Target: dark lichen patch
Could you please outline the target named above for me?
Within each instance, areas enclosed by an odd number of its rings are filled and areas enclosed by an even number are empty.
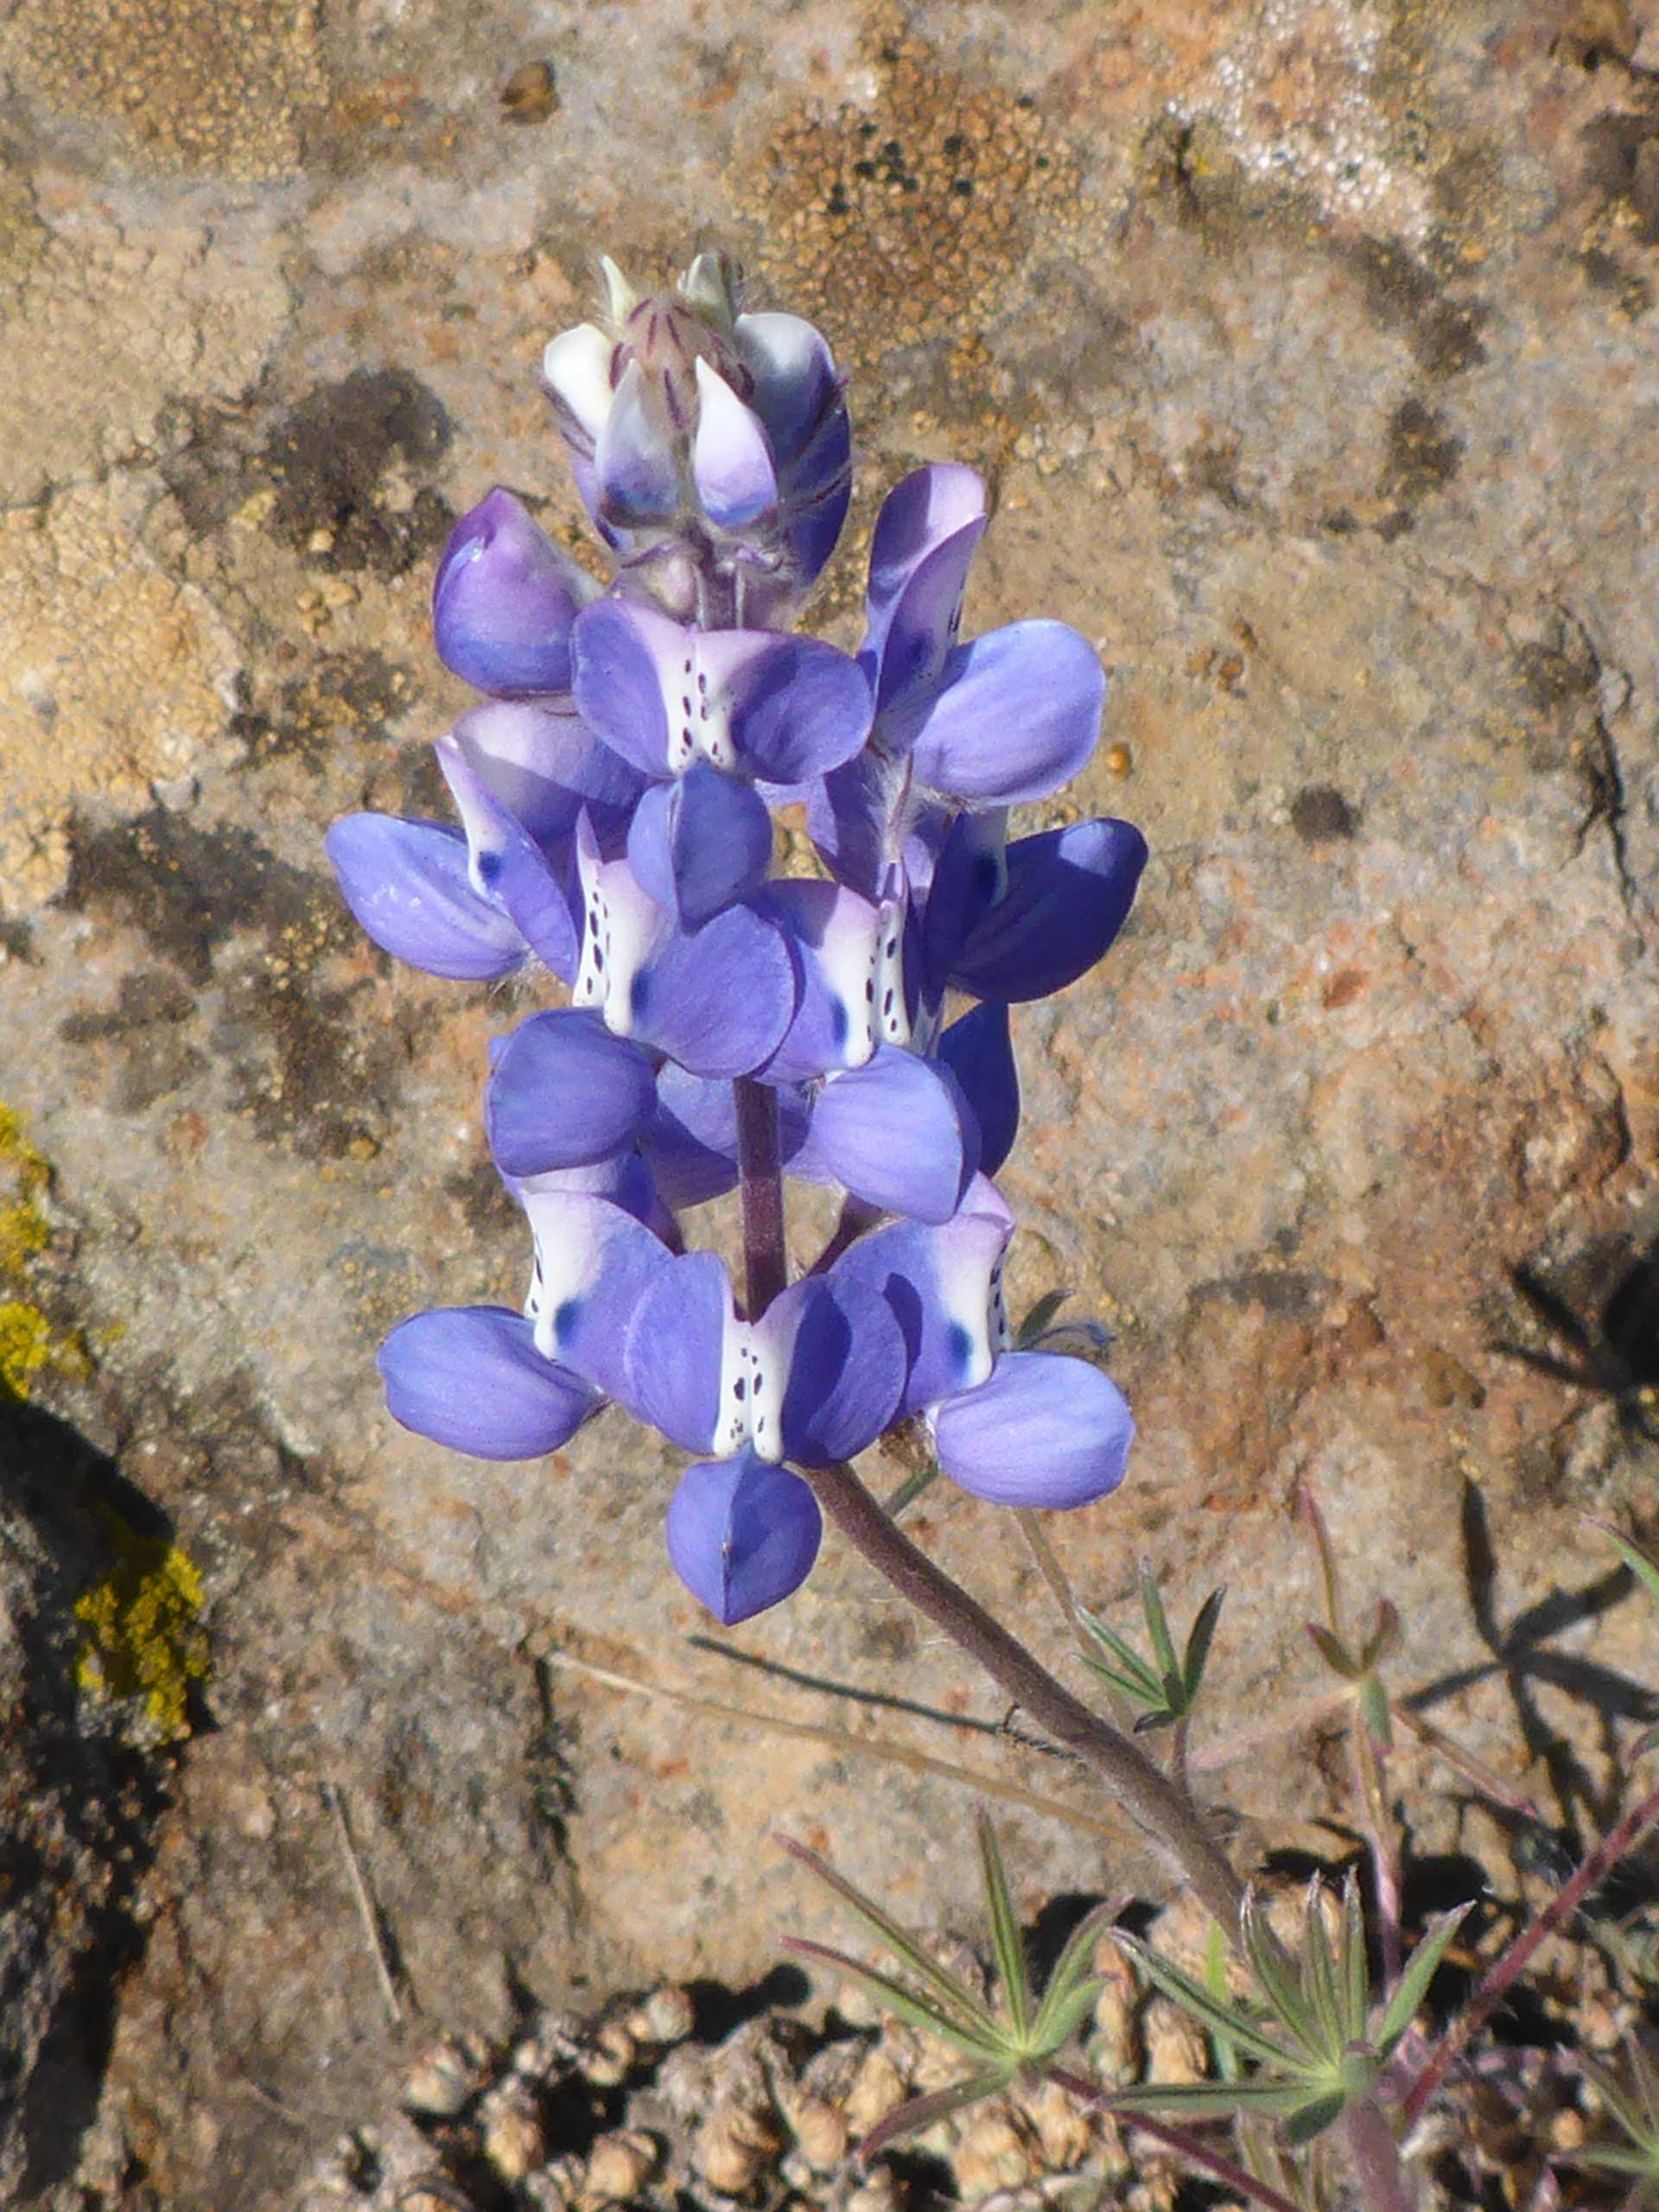
[[[1543,637],[1523,643],[1515,652],[1513,664],[1519,690],[1528,766],[1541,774],[1575,770],[1588,772],[1599,754],[1598,721],[1599,662],[1588,639],[1577,625],[1560,617],[1552,621]]]
[[[1581,133],[1585,153],[1584,185],[1605,215],[1622,219],[1634,238],[1645,246],[1659,244],[1659,114],[1638,110],[1611,111],[1593,119]]]
[[[336,897],[325,880],[281,861],[246,830],[221,826],[200,827],[181,816],[157,807],[129,823],[96,828],[79,818],[72,825],[70,875],[62,902],[72,911],[99,913],[139,928],[157,954],[175,963],[188,982],[200,987],[211,979],[217,951],[237,931],[258,931],[273,939],[298,931],[320,949],[348,945],[353,934]]]
[[[1359,811],[1336,787],[1326,785],[1306,785],[1294,795],[1290,806],[1290,822],[1294,831],[1306,843],[1320,844],[1350,840],[1357,835],[1360,820]]]
[[[269,438],[261,459],[262,471],[276,493],[271,524],[309,559],[337,570],[371,570],[386,576],[398,575],[437,549],[454,517],[445,501],[427,480],[451,441],[451,424],[437,397],[406,370],[357,370],[338,382],[318,386],[297,404]]]
[[[85,1044],[147,1032],[158,1023],[177,1023],[188,1020],[194,1009],[194,1001],[175,976],[163,970],[137,970],[122,977],[115,1006],[101,1011],[84,1010],[67,1017],[60,1026],[59,1034],[70,1043]]]
[[[1236,1274],[1194,1285],[1190,1297],[1194,1304],[1219,1299],[1240,1309],[1255,1307],[1275,1319],[1304,1320],[1317,1317],[1330,1302],[1333,1287],[1327,1278],[1315,1273],[1267,1264],[1246,1268]]]
[[[141,1113],[163,1097],[182,1089],[207,1069],[207,1058],[179,1031],[195,1011],[195,1000],[174,975],[162,970],[140,970],[123,977],[115,1006],[103,1010],[85,1009],[67,1017],[58,1032],[67,1043],[83,1046],[112,1043],[119,1046],[114,1090],[117,1107],[124,1113]]]
[[[1592,289],[1611,297],[1619,313],[1631,321],[1638,320],[1653,308],[1656,296],[1653,283],[1643,271],[1627,268],[1618,254],[1601,245],[1591,245],[1580,254],[1579,265]]]
[[[521,1230],[523,1218],[517,1205],[509,1196],[498,1173],[488,1160],[480,1160],[471,1169],[448,1176],[443,1186],[446,1194],[456,1204],[467,1227],[480,1236],[510,1236]]]
[[[276,699],[266,711],[245,708],[234,720],[233,729],[248,745],[248,765],[257,766],[280,759],[294,759],[314,773],[325,770],[344,747],[388,741],[391,724],[408,709],[416,690],[410,672],[372,648],[326,654],[299,676],[283,683]]]
[[[302,962],[284,968],[256,959],[234,966],[224,980],[223,1003],[211,1036],[213,1050],[226,1063],[228,1101],[233,1111],[247,1114],[261,1139],[333,1158],[372,1158],[385,1140],[414,1039],[412,1031],[378,1031],[372,1042],[362,1034],[354,1010],[362,986],[321,988]]]
[[[1464,441],[1448,430],[1444,415],[1411,397],[1397,406],[1388,424],[1386,455],[1378,486],[1379,497],[1398,503],[1395,519],[1400,527],[1408,526],[1412,515],[1426,499],[1442,490],[1457,476],[1465,448]]]
[[[1040,114],[1034,98],[957,73],[895,7],[882,7],[870,18],[861,45],[874,85],[871,99],[828,109],[808,101],[790,111],[775,130],[761,159],[767,227],[756,257],[760,273],[792,308],[836,332],[837,349],[854,368],[871,375],[895,353],[924,352],[934,360],[940,406],[958,420],[967,412],[994,415],[1018,402],[995,378],[984,334],[1030,301],[1034,253],[1060,265],[1072,251],[1083,212],[1077,159]]]
[[[1343,248],[1362,276],[1369,311],[1381,327],[1402,334],[1426,373],[1447,378],[1481,364],[1487,357],[1478,333],[1491,313],[1484,302],[1448,299],[1432,268],[1395,243],[1364,238]]]

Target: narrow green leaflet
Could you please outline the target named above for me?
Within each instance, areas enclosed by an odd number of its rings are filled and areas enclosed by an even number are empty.
[[[1033,2007],[1028,1968],[1022,1935],[1009,1891],[1005,1866],[989,1817],[982,1810],[976,1822],[982,1877],[988,1910],[994,1955],[1014,2037],[1022,2046],[1028,2044]]]
[[[1472,1906],[1472,1901],[1436,1917],[1415,1949],[1387,2005],[1375,2034],[1379,2056],[1388,2058],[1415,2016],[1444,1955]]]
[[[907,1987],[905,1984],[836,1950],[808,1938],[785,1936],[782,1945],[794,1955],[831,1966],[873,1995],[880,2004],[913,2025],[932,2033],[968,2054],[1000,2059],[1005,2052],[1007,2039],[996,2023],[985,2015],[983,2027],[964,2018],[959,2010],[944,2008]]]

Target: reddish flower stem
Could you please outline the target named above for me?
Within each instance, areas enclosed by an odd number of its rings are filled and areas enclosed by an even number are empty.
[[[847,1540],[905,1598],[969,1656],[1043,1728],[1100,1772],[1118,1802],[1160,1846],[1230,1940],[1236,1933],[1243,1889],[1190,1802],[1131,1739],[1088,1708],[1053,1676],[976,1601],[893,1524],[851,1469],[844,1465],[806,1473],[824,1511]]]
[[[1115,2107],[1110,2093],[1066,2069],[1052,2069],[1047,2077],[1077,2099],[1109,2113],[1121,2125],[1147,2136],[1215,2177],[1245,2199],[1266,2208],[1266,2212],[1300,2212],[1292,2200],[1188,2130],[1159,2120],[1142,2112]]]
[[[1649,1828],[1659,1823],[1659,1789],[1656,1789],[1619,1821],[1535,1918],[1516,1937],[1484,1977],[1464,2009],[1418,2072],[1403,2100],[1404,2116],[1408,2125],[1416,2123],[1452,2064],[1497,2006],[1547,1937],[1567,1921]]]
[[[787,1268],[777,1095],[774,1090],[749,1077],[741,1077],[734,1084],[746,1269],[747,1319],[759,1320],[787,1283]]]

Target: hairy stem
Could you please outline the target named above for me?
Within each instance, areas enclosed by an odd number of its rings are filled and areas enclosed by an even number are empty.
[[[1524,1928],[1483,1979],[1460,2015],[1441,2039],[1411,2085],[1404,2101],[1405,2116],[1412,2123],[1420,2118],[1451,2064],[1498,2005],[1547,1937],[1572,1916],[1618,1862],[1659,1820],[1659,1789],[1655,1789],[1621,1820],[1556,1893],[1542,1911]]]
[[[747,1319],[758,1321],[786,1285],[787,1269],[777,1095],[773,1090],[748,1077],[739,1077],[734,1086],[739,1148],[740,1180],[746,1268]]]
[[[1401,1932],[1402,1878],[1395,1837],[1388,1805],[1385,1754],[1371,1736],[1363,1713],[1356,1707],[1351,1719],[1351,1748],[1356,1777],[1356,1793],[1370,1842],[1375,1895],[1384,1985],[1391,1988],[1398,1980],[1403,1965]]]
[[[1363,2096],[1347,2105],[1343,2116],[1343,2128],[1351,2164],[1366,2212],[1414,2212],[1418,2196],[1402,2162],[1391,2126],[1375,2096]]]
[[[1141,2112],[1115,2107],[1110,2093],[1069,2069],[1052,2069],[1047,2077],[1081,2101],[1108,2111],[1122,2126],[1145,2135],[1211,2175],[1247,2202],[1262,2206],[1268,2212],[1301,2212],[1292,2200],[1192,2132]]]
[[[855,1549],[903,1596],[978,1663],[1039,1725],[1100,1772],[1126,1810],[1160,1844],[1230,1938],[1236,1933],[1243,1891],[1231,1868],[1189,1802],[1131,1739],[1086,1707],[975,1600],[893,1523],[850,1468],[842,1465],[807,1474],[826,1514]]]

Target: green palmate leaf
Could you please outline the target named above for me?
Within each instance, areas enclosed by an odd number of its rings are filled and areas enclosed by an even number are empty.
[[[1225,2003],[1227,1996],[1227,1951],[1220,1926],[1212,1921],[1207,1932],[1204,1961],[1205,1986],[1211,1998],[1218,2003]],[[1244,2071],[1239,2053],[1230,2038],[1212,2031],[1210,2038],[1216,2069],[1224,2080],[1238,2080]]]
[[[1065,1287],[1057,1287],[1043,1294],[1028,1312],[1017,1332],[1018,1343],[1023,1347],[1028,1347],[1047,1330],[1071,1294]]]
[[[908,2101],[884,2117],[863,2139],[859,2146],[859,2159],[868,2164],[885,2145],[900,2136],[920,2133],[951,2114],[1006,2088],[1014,2075],[1011,2066],[986,2069],[943,2090]]]
[[[1387,2005],[1376,2032],[1376,2042],[1381,2057],[1389,2057],[1414,2018],[1444,1955],[1472,1906],[1472,1901],[1435,1918],[1415,1949]]]
[[[996,2024],[992,2015],[961,1982],[932,1961],[920,1938],[893,1920],[877,1904],[836,1872],[820,1856],[796,1840],[780,1834],[776,1839],[781,1848],[815,1874],[890,1951],[901,1965],[934,1993],[935,1999],[947,2009],[959,2012],[976,2033],[996,2032]]]
[[[953,2007],[940,2005],[906,1986],[904,1983],[839,1951],[808,1938],[785,1936],[782,1946],[793,1954],[830,1966],[870,1993],[881,2005],[913,2025],[932,2033],[969,2056],[1014,2063],[1008,2056],[1007,2035],[988,2014],[977,2022]]]
[[[1154,1986],[1198,2018],[1212,2033],[1225,2036],[1256,2059],[1278,2068],[1285,2065],[1290,2054],[1236,2008],[1219,2001],[1160,1955],[1121,1931],[1115,1931],[1115,1941],[1138,1965]]]
[[[1056,2056],[1079,2031],[1098,1999],[1103,1982],[1100,1977],[1093,1977],[1063,1995],[1056,1994],[1052,1986],[1046,1991],[1032,2032],[1033,2055],[1039,2057]]]
[[[1110,1916],[1110,1908],[1103,1904],[1095,1908],[1080,1921],[1066,1942],[1045,1987],[1032,2029],[1032,2046],[1039,2052],[1056,2053],[1072,2037],[1097,1997],[1103,1981],[1093,1970],[1093,1959],[1101,1932]]]
[[[1659,2159],[1655,2154],[1634,2149],[1626,2150],[1611,2146],[1605,2148],[1584,2149],[1572,2153],[1573,2163],[1582,2164],[1630,2177],[1647,2179],[1655,2189],[1659,2189]]]
[[[1139,1584],[1143,1611],[1154,1656],[1162,1682],[1179,1675],[1176,1654],[1159,1586],[1149,1563],[1143,1561],[1139,1572]]]
[[[1188,1709],[1193,1704],[1199,1690],[1226,1592],[1224,1586],[1211,1592],[1200,1608],[1189,1634],[1183,1661],[1183,1681]]]
[[[1304,1483],[1299,1491],[1299,1501],[1313,1541],[1320,1573],[1326,1620],[1334,1636],[1341,1634],[1341,1603],[1339,1578],[1335,1554],[1325,1518],[1310,1486]]]
[[[1288,1955],[1274,1934],[1254,1893],[1248,1897],[1241,1923],[1247,1959],[1272,2017],[1286,2030],[1301,2052],[1317,2052],[1319,2047],[1316,2029],[1301,1982]]]
[[[925,1467],[905,1477],[883,1502],[883,1510],[889,1518],[896,1519],[913,1503],[938,1478],[941,1471],[937,1462],[932,1460]]]
[[[1229,2117],[1251,2113],[1269,2117],[1284,2117],[1308,2101],[1305,2083],[1251,2079],[1241,2082],[1169,2084],[1142,2084],[1113,2091],[1103,2101],[1109,2108],[1169,2113],[1182,2118]]]
[[[1389,1599],[1378,1600],[1376,1624],[1370,1636],[1361,1648],[1360,1661],[1362,1668],[1368,1671],[1376,1666],[1398,1641],[1400,1631],[1400,1618],[1397,1610]]]
[[[1349,2025],[1344,2019],[1339,1996],[1339,1980],[1317,1887],[1310,1890],[1305,1917],[1304,1995],[1317,2026],[1316,2045],[1323,2056],[1339,2051],[1349,2037]]]
[[[976,1823],[982,1878],[988,1905],[994,1956],[1014,2040],[1023,2047],[1027,2046],[1032,2013],[1032,1994],[1023,1938],[1008,1888],[1006,1869],[990,1819],[982,1809]]]
[[[1659,2174],[1659,2110],[1656,2107],[1654,2078],[1638,2044],[1632,2040],[1626,2046],[1631,2069],[1631,2086],[1629,2089],[1618,2077],[1590,2058],[1580,2058],[1580,2071],[1595,2089],[1614,2124],[1625,2133],[1652,2168]]]

